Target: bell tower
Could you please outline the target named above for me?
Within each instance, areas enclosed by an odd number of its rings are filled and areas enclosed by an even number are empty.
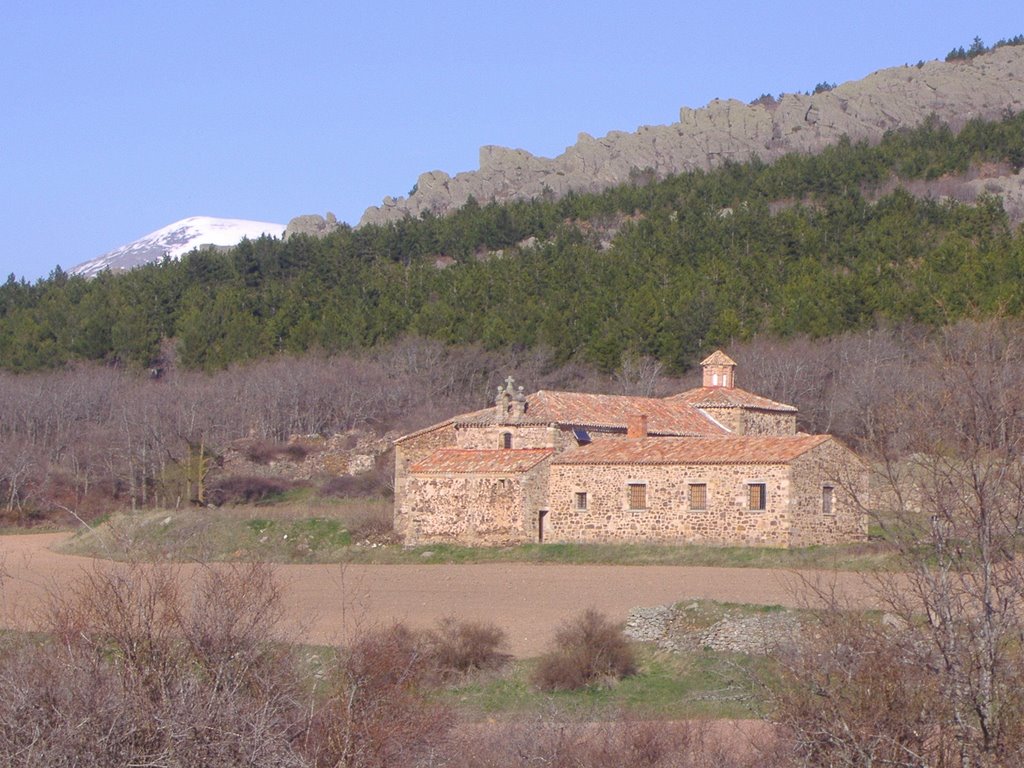
[[[703,370],[703,388],[717,387],[731,389],[735,387],[735,373],[736,363],[721,350],[717,350],[701,362]]]

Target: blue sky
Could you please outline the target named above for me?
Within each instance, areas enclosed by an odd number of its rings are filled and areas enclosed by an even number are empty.
[[[594,135],[677,121],[679,106],[699,107],[716,97],[749,101],[763,94],[810,90],[818,83],[858,79],[877,69],[937,58],[979,36],[987,43],[1024,32],[1024,16],[1017,2],[756,2],[710,3],[589,0],[490,2],[289,2],[194,0],[135,2],[4,0],[0,31],[0,280],[10,273],[35,281],[58,265],[68,268],[186,216],[205,215],[286,223],[295,214],[332,212],[351,224],[386,195],[406,195],[421,172],[438,169],[453,173],[476,168],[480,145],[519,147],[542,156],[558,155],[583,131]]]

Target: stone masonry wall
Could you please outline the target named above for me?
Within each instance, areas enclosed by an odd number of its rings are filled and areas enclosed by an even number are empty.
[[[503,433],[512,433],[512,449],[547,448],[564,449],[571,438],[571,433],[546,426],[499,425],[466,426],[456,429],[456,443],[459,448],[486,450],[503,448],[502,437]]]
[[[789,435],[796,434],[796,414],[792,412],[776,412],[745,409],[743,413],[742,422],[743,426],[741,434],[756,436],[769,435]]]
[[[410,476],[406,489],[406,507],[408,518],[405,543],[409,545],[443,541],[455,541],[471,545],[498,545],[521,541],[523,537],[522,526],[523,488],[520,476],[447,474],[439,475]]]
[[[406,545],[445,541],[482,546],[497,546],[536,540],[538,513],[546,504],[548,493],[548,458],[526,473],[514,474],[471,474],[451,473],[440,475],[410,475],[406,481],[404,508],[407,522],[404,532]]]
[[[454,425],[447,425],[395,444],[394,531],[399,535],[406,536],[409,517],[409,510],[406,503],[410,466],[425,458],[440,448],[454,446],[456,439]]]
[[[787,435],[796,433],[796,414],[791,412],[777,412],[748,409],[737,407],[703,407],[702,411],[737,435],[750,435],[754,436],[769,435]]]
[[[853,492],[862,497],[866,490],[867,478],[863,465],[854,453],[833,439],[797,458],[793,463],[792,519],[790,530],[790,546],[824,545],[850,541],[866,540],[867,536],[867,521],[853,502]],[[823,489],[826,485],[832,488],[832,514],[825,514],[823,510]]]
[[[728,429],[735,434],[742,434],[742,409],[733,407],[724,408],[726,407],[718,408],[707,407],[700,409],[707,415]]]
[[[789,545],[789,514],[790,470],[784,465],[553,465],[551,471],[546,541],[626,542],[637,541],[695,542],[723,544],[785,546]],[[647,509],[629,510],[627,483],[646,482]],[[749,510],[749,482],[765,482],[767,489],[766,509],[758,511]],[[688,488],[690,482],[707,484],[707,505],[704,511],[690,510]],[[587,510],[576,509],[576,492],[587,493]]]
[[[571,428],[554,426],[503,424],[481,426],[461,426],[456,431],[456,444],[459,448],[483,450],[490,450],[502,448],[502,433],[512,433],[512,449],[547,448],[554,448],[556,452],[561,452],[577,444]],[[589,429],[588,433],[593,441],[609,439],[627,439],[624,430],[607,430]]]
[[[523,533],[523,541],[538,541],[539,535],[539,519],[541,510],[549,511],[550,465],[552,459],[548,458],[524,476],[523,480],[524,496],[521,529]],[[545,519],[545,541],[547,538],[547,513]]]

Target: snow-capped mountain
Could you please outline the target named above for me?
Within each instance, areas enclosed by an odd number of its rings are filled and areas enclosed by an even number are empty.
[[[181,220],[146,235],[134,241],[70,269],[71,274],[92,277],[105,269],[116,271],[126,270],[162,259],[165,255],[175,259],[197,247],[209,245],[222,247],[237,245],[244,238],[255,239],[264,234],[276,237],[282,237],[286,225],[264,222],[196,216]]]

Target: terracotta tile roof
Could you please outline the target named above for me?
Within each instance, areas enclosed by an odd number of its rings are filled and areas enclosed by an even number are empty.
[[[553,464],[770,464],[787,463],[811,449],[831,439],[830,435],[791,435],[787,436],[732,436],[693,438],[649,438],[599,441],[572,449],[554,459]]]
[[[625,428],[630,417],[644,415],[648,416],[648,431],[653,434],[678,436],[723,434],[727,431],[720,425],[683,401],[672,402],[666,399],[567,392],[542,390],[528,396],[525,416],[517,424],[556,424],[597,428]],[[490,419],[476,419],[477,413],[456,418],[457,423],[467,425],[493,423]]]
[[[787,412],[797,412],[797,408],[765,398],[742,389],[725,387],[699,387],[676,395],[670,396],[664,399],[671,402],[684,402],[697,408],[737,407]]]
[[[722,365],[736,366],[736,363],[721,350],[717,350],[701,362],[701,366],[724,366]]]
[[[407,440],[423,435],[452,424],[459,420],[474,418],[482,418],[489,414],[493,413],[493,408],[491,407],[448,419],[406,434],[399,437],[394,440],[395,444],[401,443]]]
[[[512,449],[480,450],[449,448],[442,448],[410,467],[411,472],[425,474],[448,473],[483,474],[516,474],[526,472],[554,453],[554,449]]]

